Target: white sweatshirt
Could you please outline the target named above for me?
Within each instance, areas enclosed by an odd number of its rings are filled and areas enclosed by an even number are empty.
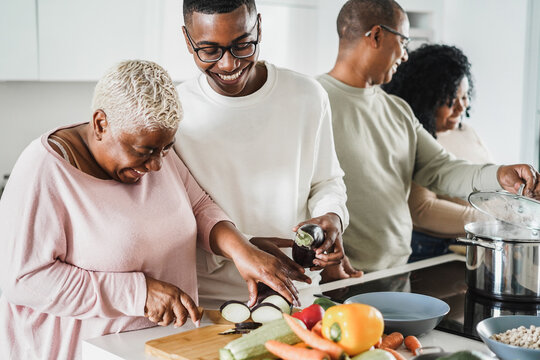
[[[210,87],[204,74],[195,79],[179,85],[178,90],[185,114],[177,134],[176,149],[198,182],[231,218],[238,228],[247,236],[293,238],[292,228],[301,221],[331,212],[339,215],[345,228],[349,221],[346,206],[346,193],[341,169],[334,148],[329,101],[326,91],[311,77],[265,63],[268,75],[266,83],[255,93],[241,97],[229,97],[218,94]],[[199,293],[202,302],[204,298],[221,299],[247,299],[247,288],[235,267],[231,263],[223,265],[225,259],[200,253],[198,257]]]

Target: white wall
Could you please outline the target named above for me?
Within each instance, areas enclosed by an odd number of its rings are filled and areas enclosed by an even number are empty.
[[[95,83],[64,82],[60,83],[54,82],[0,82],[0,142],[1,146],[0,169],[0,174],[9,173],[21,151],[25,148],[28,143],[43,133],[55,127],[72,123],[89,121],[91,117],[91,103],[93,90]]]
[[[506,0],[447,0],[444,7],[444,19],[442,40],[446,43],[455,45],[461,48],[471,61],[477,96],[473,99],[470,122],[480,135],[498,163],[513,163],[525,161],[530,162],[532,158],[521,154],[521,147],[523,104],[523,92],[525,81],[536,81],[525,76],[524,72],[527,34],[527,0],[514,0],[510,2]]]
[[[520,154],[526,129],[522,128],[523,90],[527,81],[537,81],[524,75],[525,52],[526,46],[527,0],[514,0],[510,2],[503,0],[404,0],[400,2],[406,10],[437,9],[443,8],[444,16],[435,17],[436,35],[441,41],[454,44],[463,49],[472,62],[477,92],[470,121],[484,139],[497,161],[503,163],[528,162],[538,158],[538,154]],[[0,175],[10,171],[21,150],[33,139],[55,126],[88,120],[91,115],[89,111],[94,82],[0,82],[0,127],[0,141],[2,152],[0,159]],[[321,0],[313,7],[309,1],[296,0],[295,13],[316,14],[318,26],[317,30],[311,34],[319,45],[316,51],[307,53],[304,61],[295,61],[292,66],[298,71],[314,75],[328,71],[335,61],[337,48],[336,16],[345,0]],[[281,19],[280,23],[290,28],[290,40],[299,40],[310,35],[309,31],[295,31],[307,23],[311,29],[315,20],[311,17],[305,21],[301,15],[294,18]],[[278,43],[288,33],[273,31],[270,20],[263,14],[263,23],[268,26],[264,29],[262,46]],[[272,4],[271,0],[265,0],[261,5]],[[276,3],[286,3],[285,0],[275,0]],[[271,51],[267,51],[267,57],[271,57]],[[528,137],[527,142],[535,141]],[[279,62],[278,58],[272,60]]]

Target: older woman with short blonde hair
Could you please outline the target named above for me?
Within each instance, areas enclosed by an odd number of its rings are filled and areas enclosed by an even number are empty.
[[[232,258],[246,281],[254,302],[256,294],[256,282],[263,281],[280,292],[292,302],[297,300],[297,293],[288,276],[296,276],[275,257],[257,249],[246,241],[223,212],[199,186],[181,160],[171,149],[182,112],[174,85],[165,70],[156,64],[148,61],[125,61],[112,68],[97,84],[93,104],[93,115],[90,122],[71,125],[50,131],[34,141],[23,151],[14,168],[0,203],[0,226],[2,230],[0,260],[0,355],[0,359],[80,359],[81,340],[107,334],[149,327],[156,324],[181,326],[189,316],[196,324],[201,317],[197,309],[197,279],[195,271],[195,250],[197,245],[210,252]]]

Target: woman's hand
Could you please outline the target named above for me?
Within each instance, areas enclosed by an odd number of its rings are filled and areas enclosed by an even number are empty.
[[[250,295],[248,305],[251,306],[255,304],[257,296],[257,282],[263,282],[286,298],[291,303],[298,306],[298,292],[291,280],[297,280],[311,284],[311,279],[304,274],[304,269],[288,262],[283,262],[277,257],[269,253],[275,253],[282,258],[276,251],[281,252],[278,247],[283,245],[288,246],[289,242],[277,241],[276,248],[270,244],[269,238],[254,241],[267,250],[265,251],[261,250],[246,240],[233,224],[227,221],[223,221],[216,224],[212,229],[210,235],[210,246],[213,252],[218,255],[224,256],[232,260],[247,284]]]
[[[521,185],[525,184],[523,195],[540,200],[540,175],[536,169],[532,166],[527,164],[514,165],[500,166],[497,172],[497,179],[500,185],[506,190],[513,193],[516,193]]]
[[[233,254],[232,259],[241,275],[247,283],[249,294],[248,306],[253,306],[257,298],[257,282],[263,282],[286,298],[289,302],[295,306],[300,306],[297,288],[292,284],[292,279],[311,283],[311,279],[304,274],[304,269],[298,269],[295,267],[289,267],[276,257],[268,253],[246,243],[248,246],[241,247]]]
[[[310,219],[300,223],[292,229],[295,233],[302,225],[309,223],[319,225],[323,230],[325,235],[325,239],[323,243],[320,247],[315,249],[316,258],[313,262],[316,266],[309,269],[312,270],[319,270],[328,266],[339,266],[344,256],[344,252],[342,238],[342,226],[340,217],[333,213],[327,213],[325,215]]]
[[[175,327],[180,327],[185,323],[189,314],[192,320],[197,327],[199,326],[201,315],[194,301],[185,293],[175,286],[171,284],[157,280],[145,275],[147,290],[147,295],[145,307],[145,315],[149,320],[162,326],[167,326],[173,322]]]

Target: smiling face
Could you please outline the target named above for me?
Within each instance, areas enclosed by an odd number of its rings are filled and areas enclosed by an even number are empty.
[[[240,59],[233,56],[229,50],[225,50],[222,57],[219,61],[210,63],[201,61],[195,52],[194,48],[217,46],[227,47],[232,46],[239,50],[249,42],[256,42],[258,34],[260,40],[260,23],[256,14],[250,14],[246,6],[242,5],[233,11],[228,13],[207,14],[196,12],[192,14],[191,24],[184,34],[188,48],[197,66],[206,76],[211,87],[218,93],[225,96],[245,96],[257,90],[262,86],[261,77],[266,77],[265,72],[257,71],[256,64],[259,52],[258,43],[252,56]]]
[[[376,38],[376,47],[371,49],[371,52],[368,77],[370,85],[378,85],[385,84],[391,81],[392,77],[397,70],[400,64],[408,60],[408,54],[406,48],[408,41],[405,37],[409,38],[409,22],[406,14],[397,8],[395,17],[397,18],[395,26],[389,25],[382,27],[378,25],[373,27],[369,32],[369,36]]]
[[[174,143],[174,138],[176,133],[176,129],[140,129],[134,133],[122,132],[117,134],[113,134],[108,126],[105,114],[99,110],[94,118],[94,124],[93,129],[95,138],[99,139],[92,150],[92,154],[98,164],[109,177],[120,182],[130,184],[136,183],[147,173],[151,171],[160,171],[162,164],[162,158],[167,155]]]
[[[378,84],[384,84],[390,82],[393,76],[396,72],[400,64],[408,60],[408,55],[406,47],[407,41],[402,37],[389,31],[383,31],[382,35],[384,38],[383,43],[381,67],[381,76]],[[395,30],[399,33],[409,37],[409,22],[405,13],[399,12],[397,24]]]
[[[462,116],[469,105],[469,98],[468,94],[469,88],[469,83],[467,77],[463,77],[456,92],[456,96],[449,105],[445,104],[437,108],[435,115],[436,128],[436,132],[452,130],[456,128],[461,120]]]

